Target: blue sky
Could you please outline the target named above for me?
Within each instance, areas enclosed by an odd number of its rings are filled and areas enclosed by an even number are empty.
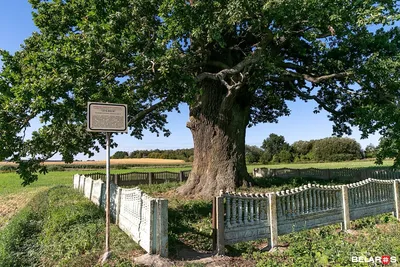
[[[292,112],[290,116],[280,118],[278,124],[260,124],[254,127],[247,129],[246,144],[260,146],[262,142],[271,133],[275,133],[284,136],[287,142],[292,143],[298,140],[304,140],[317,139],[331,136],[332,132],[332,123],[328,120],[326,111],[319,114],[313,114],[313,110],[316,105],[314,102],[305,103],[301,101],[287,103]],[[110,151],[113,153],[118,150],[129,151],[141,149],[165,149],[188,148],[193,147],[193,143],[191,132],[186,127],[186,123],[188,119],[188,106],[184,104],[180,105],[181,113],[169,113],[168,126],[172,133],[170,137],[166,138],[162,136],[158,137],[150,132],[145,132],[142,140],[138,140],[126,134],[116,136],[115,139],[119,147]],[[31,7],[27,0],[0,0],[0,8],[1,12],[0,21],[0,48],[13,52],[18,51],[24,40],[30,36],[32,32],[37,30],[32,20]],[[367,139],[361,140],[359,131],[355,128],[353,133],[350,137],[355,139],[364,147],[371,143],[377,145],[379,142],[379,135],[371,136]],[[41,126],[36,119],[32,123],[32,128],[26,132],[29,133]],[[102,151],[92,159],[105,159],[105,152]],[[83,160],[88,159],[81,155],[77,158]],[[55,159],[61,158],[56,155]]]

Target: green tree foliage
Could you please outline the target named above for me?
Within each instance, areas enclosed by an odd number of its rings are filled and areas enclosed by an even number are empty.
[[[293,155],[291,151],[285,149],[283,150],[282,150],[277,154],[273,156],[272,162],[277,163],[289,163],[293,161]]]
[[[102,133],[86,133],[86,102],[91,101],[128,103],[130,135],[141,139],[143,129],[167,135],[165,111],[173,111],[182,102],[189,103],[191,120],[194,124],[213,125],[214,130],[201,132],[211,142],[217,144],[229,139],[234,144],[218,146],[227,149],[223,155],[214,157],[216,151],[204,148],[199,138],[195,137],[195,155],[206,153],[204,157],[194,157],[193,179],[207,179],[210,183],[189,179],[190,185],[207,186],[217,191],[241,185],[241,175],[247,173],[244,161],[245,128],[259,123],[276,122],[278,118],[290,113],[286,103],[297,99],[316,102],[315,112],[326,110],[337,134],[350,133],[350,125],[360,125],[364,136],[380,129],[383,136],[400,140],[398,98],[400,30],[392,25],[399,17],[398,1],[303,0],[271,1],[220,0],[210,1],[132,0],[110,1],[85,0],[65,1],[29,0],[33,8],[34,21],[39,30],[26,39],[21,49],[13,55],[2,50],[0,54],[4,64],[0,77],[0,160],[8,158],[20,164],[18,170],[26,185],[36,179],[35,171],[47,171],[39,163],[57,153],[61,154],[64,161],[71,162],[78,153],[91,155],[105,145],[105,137]],[[44,125],[28,139],[23,134],[33,119],[38,117]],[[240,170],[228,173],[219,170],[229,157]],[[236,132],[227,130],[228,122],[238,123],[240,138],[235,140]],[[197,128],[192,125],[191,129],[194,136]]]
[[[364,151],[365,155],[365,158],[376,158],[378,152],[378,148],[372,144],[368,144],[370,145],[367,145]]]
[[[263,154],[263,150],[256,146],[252,146],[246,145],[245,149],[246,155],[246,163],[255,163],[259,162],[262,154]]]
[[[177,159],[187,161],[193,161],[193,148],[189,148],[191,149],[186,149],[166,150],[162,150],[158,149],[152,150],[141,150],[133,151],[129,153],[129,158],[151,158],[172,159]],[[190,157],[192,157],[192,160],[190,160]]]
[[[293,150],[295,154],[300,155],[307,155],[312,149],[313,145],[315,141],[314,140],[306,141],[301,140],[294,142],[292,145]]]
[[[111,157],[113,159],[121,159],[128,158],[129,156],[128,152],[124,151],[118,151],[114,153]]]
[[[399,168],[400,166],[400,149],[399,151],[400,145],[400,139],[396,139],[395,137],[395,133],[390,133],[390,136],[382,137],[380,140],[376,157],[376,163],[381,164],[382,164],[384,159],[389,158],[394,158],[395,160],[395,167]]]
[[[314,159],[317,161],[345,161],[350,160],[361,159],[362,157],[361,151],[361,147],[359,143],[353,139],[347,138],[330,137],[325,139],[316,140],[313,147]]]
[[[261,147],[264,151],[263,153],[262,160],[263,163],[267,163],[271,161],[278,162],[280,162],[280,157],[277,155],[282,151],[286,151],[290,153],[290,146],[285,140],[284,136],[271,133],[268,138],[264,140]],[[286,156],[285,158],[285,162],[287,160]]]
[[[309,161],[314,159],[314,156],[312,150],[315,140],[306,141],[301,140],[294,142],[292,145],[293,155],[294,161],[299,162],[305,161]]]

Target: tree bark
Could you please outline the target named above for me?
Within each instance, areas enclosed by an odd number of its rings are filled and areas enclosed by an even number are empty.
[[[194,158],[193,167],[187,182],[178,189],[178,193],[185,195],[190,195],[203,198],[210,198],[219,194],[219,190],[234,190],[243,184],[243,180],[249,177],[246,167],[245,158],[245,133],[250,117],[250,95],[243,87],[240,91],[230,92],[218,81],[207,80],[202,82],[202,94],[198,96],[197,103],[190,107],[190,117],[187,127],[191,130],[194,143]]]

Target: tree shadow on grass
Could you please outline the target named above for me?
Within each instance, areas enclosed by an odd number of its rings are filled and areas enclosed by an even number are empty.
[[[171,204],[168,210],[169,232],[168,238],[169,248],[169,253],[170,257],[180,259],[197,259],[211,256],[212,252],[212,224],[211,220],[212,208],[212,201],[207,201],[195,200],[177,201]]]

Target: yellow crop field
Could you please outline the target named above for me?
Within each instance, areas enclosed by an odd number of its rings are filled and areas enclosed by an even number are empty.
[[[114,165],[123,164],[132,165],[136,164],[141,165],[145,164],[152,165],[160,165],[183,164],[189,164],[183,160],[164,159],[146,158],[129,158],[127,159],[111,159],[111,164]],[[71,164],[73,165],[104,165],[106,164],[105,160],[100,160],[102,161],[76,161]],[[48,165],[59,165],[64,164],[63,162],[59,161],[49,161],[51,162],[46,162],[43,164]],[[11,162],[0,162],[0,166],[7,165],[15,165],[15,163]]]

